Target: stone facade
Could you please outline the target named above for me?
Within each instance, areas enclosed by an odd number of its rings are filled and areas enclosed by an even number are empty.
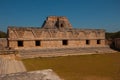
[[[72,28],[72,26],[66,17],[49,16],[51,17],[47,17],[47,18],[44,22],[41,28],[25,27],[11,27],[13,26],[8,27],[8,39],[9,47],[16,49],[32,49],[36,48],[40,49],[45,48],[64,48],[81,47],[104,47],[105,45],[105,30],[101,29],[78,29]]]
[[[5,38],[0,38],[0,50],[6,49],[4,48],[7,47],[7,39]]]

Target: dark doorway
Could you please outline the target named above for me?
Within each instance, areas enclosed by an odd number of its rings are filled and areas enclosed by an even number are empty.
[[[61,26],[62,29],[64,27],[62,23]]]
[[[38,46],[42,45],[41,44],[39,40],[37,40],[36,42],[35,40],[35,45]]]
[[[68,40],[63,40],[62,43],[62,45],[68,45]]]
[[[89,45],[90,44],[90,40],[86,40],[86,44]]]
[[[18,47],[23,47],[23,41],[18,41]]]
[[[101,44],[101,40],[97,40],[97,44]]]

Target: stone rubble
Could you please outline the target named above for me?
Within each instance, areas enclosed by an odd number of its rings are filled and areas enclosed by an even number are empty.
[[[47,70],[33,71],[29,72],[25,72],[10,74],[4,75],[0,75],[0,80],[62,80],[64,79],[60,79],[59,75],[58,77],[57,74],[52,71],[54,70],[48,69]]]

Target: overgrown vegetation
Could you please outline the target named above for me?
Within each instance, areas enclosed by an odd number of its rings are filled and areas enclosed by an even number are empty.
[[[7,34],[5,32],[1,31],[0,32],[0,38],[6,38],[7,36]]]
[[[107,40],[111,40],[116,38],[120,38],[120,31],[112,33],[109,32],[106,32],[106,38]]]
[[[113,53],[109,54],[103,54],[87,55],[71,56],[62,57],[46,58],[40,58],[28,59],[24,59],[23,61],[28,71],[38,70],[47,69],[53,69],[59,76],[65,80],[120,80],[120,54],[118,53],[111,54]]]

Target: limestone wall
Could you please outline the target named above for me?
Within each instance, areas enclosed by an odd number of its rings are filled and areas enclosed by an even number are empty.
[[[55,29],[42,29],[38,28],[40,29],[34,28],[18,28],[10,27],[12,28],[8,28],[8,32],[9,36],[8,38],[12,40],[17,40],[19,39],[24,40],[22,39],[26,40],[41,39],[105,39],[105,31],[103,30],[87,29],[81,30],[83,29],[74,29],[62,31]]]
[[[9,43],[9,47],[16,48],[22,48],[22,47],[27,48],[36,48],[34,47],[38,48],[42,48],[59,47],[92,47],[105,46],[105,34],[104,30],[93,30],[95,29],[91,30],[87,29],[85,30],[75,29],[63,31],[58,30],[54,29],[44,29],[28,28],[10,28],[8,29],[9,33],[9,39],[8,37]],[[18,41],[22,41],[23,42],[23,46],[21,47],[18,47]],[[36,46],[35,43],[36,39],[38,41],[40,41],[40,46]],[[64,46],[63,44],[63,40],[67,40],[67,45]],[[86,40],[90,40],[89,45],[86,44]],[[97,44],[97,40],[100,40],[100,44]]]
[[[105,45],[105,44],[104,40],[99,40],[101,41],[100,44],[97,44],[97,40],[88,40],[91,42],[88,44],[86,44],[86,40],[66,40],[68,42],[64,44],[64,41],[63,43],[64,40],[47,40],[43,41],[45,40],[40,41],[40,45],[38,46],[37,47],[35,43],[36,41],[31,40],[33,41],[28,41],[24,40],[23,42],[23,46],[18,46],[18,42],[16,41],[9,41],[10,44],[8,45],[12,48],[19,49],[28,49],[26,48],[30,49],[31,47],[31,49],[38,48],[42,48],[40,49],[45,48],[67,48],[78,47],[82,47],[80,48],[85,47],[104,47]]]

